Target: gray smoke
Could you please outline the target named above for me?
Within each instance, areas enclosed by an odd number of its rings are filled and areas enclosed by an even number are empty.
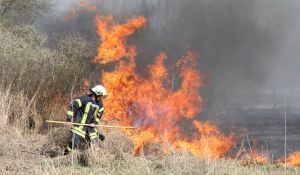
[[[199,63],[199,68],[207,77],[207,84],[201,91],[205,98],[207,109],[212,111],[231,106],[237,106],[241,107],[248,106],[254,107],[258,105],[280,105],[285,98],[290,98],[290,105],[300,104],[300,82],[298,78],[300,74],[300,61],[298,57],[300,48],[300,1],[296,0],[242,0],[125,0],[99,0],[90,2],[98,7],[98,12],[104,15],[110,14],[119,21],[123,22],[129,18],[143,14],[148,20],[148,27],[140,31],[132,39],[138,46],[139,53],[137,61],[141,68],[146,64],[153,62],[153,58],[161,51],[166,51],[169,57],[168,64],[173,63],[190,48],[198,52],[200,56]],[[52,11],[39,19],[38,24],[41,30],[48,34],[50,39],[55,32],[66,33],[72,31],[81,33],[91,39],[97,39],[94,28],[94,20],[95,12],[78,11],[79,13],[75,18],[66,22],[61,19],[80,1],[65,1],[53,0],[55,5]]]

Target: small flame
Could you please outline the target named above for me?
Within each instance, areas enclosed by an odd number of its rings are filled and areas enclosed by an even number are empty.
[[[64,16],[64,21],[68,21],[76,17],[77,15],[77,10],[74,8],[73,8],[68,15]]]
[[[300,151],[295,151],[297,152],[290,153],[287,158],[286,160],[286,164],[289,166],[300,166]]]
[[[260,153],[262,154],[258,153],[255,149],[253,152],[253,157],[255,161],[255,162],[263,164],[269,163],[270,161],[268,155],[264,153]]]
[[[90,2],[84,1],[82,2],[80,2],[78,6],[79,7],[87,11],[94,12],[97,10],[97,7],[93,5],[90,4]]]
[[[79,4],[75,5],[69,13],[65,16],[64,17],[64,21],[68,21],[74,18],[78,15],[78,11],[81,10],[91,12],[95,12],[97,11],[97,7],[93,5],[90,5],[94,2],[91,0],[87,0],[79,2]]]

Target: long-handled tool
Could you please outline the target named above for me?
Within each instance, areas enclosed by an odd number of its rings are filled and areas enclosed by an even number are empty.
[[[125,126],[108,125],[97,124],[99,125],[93,125],[96,127],[112,128],[116,128],[129,129],[135,129],[135,127]],[[63,124],[67,124],[69,122],[56,121],[46,120],[47,123]],[[92,126],[91,124],[74,123],[69,123],[72,125],[87,126],[93,127]]]

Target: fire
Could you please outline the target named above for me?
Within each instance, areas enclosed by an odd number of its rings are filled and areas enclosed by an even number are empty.
[[[102,63],[103,64],[105,64],[109,62],[116,61],[120,60],[123,57],[131,57],[135,56],[135,51],[134,46],[127,47],[126,44],[126,39],[125,37],[130,35],[138,29],[146,24],[146,20],[145,18],[141,16],[134,19],[129,20],[126,24],[120,25],[119,25],[113,20],[112,16],[106,16],[104,17],[96,16],[97,31],[99,36],[101,37],[102,45],[98,50],[98,54],[95,58],[94,62],[98,61]]]
[[[77,17],[77,10],[74,8],[73,8],[68,15],[64,16],[64,21],[68,21],[75,17],[76,15]]]
[[[253,158],[255,161],[255,162],[263,164],[269,163],[270,162],[269,159],[268,155],[263,153],[261,154],[259,154],[255,149],[253,152]]]
[[[79,10],[82,10],[91,12],[95,12],[97,11],[97,7],[93,5],[90,5],[94,3],[94,1],[90,0],[86,0],[84,1],[79,2],[79,4],[75,5],[70,12],[70,13],[65,16],[64,17],[64,21],[68,21],[76,17],[78,13]]]
[[[297,152],[290,153],[287,158],[286,163],[288,166],[300,166],[300,151],[295,151]]]
[[[198,130],[194,134],[193,138],[190,140],[180,140],[174,143],[179,148],[190,152],[198,156],[203,159],[215,159],[219,158],[224,155],[232,148],[233,144],[233,137],[231,136],[227,136],[223,135],[215,125],[211,123],[198,121],[195,120],[193,123],[194,127]]]
[[[96,25],[97,33],[101,41],[97,54],[93,60],[93,63],[99,63],[104,65],[113,62],[116,68],[111,72],[102,72],[102,82],[108,90],[108,97],[105,103],[106,111],[106,115],[104,119],[111,122],[117,120],[120,124],[136,126],[139,129],[132,133],[125,132],[130,138],[134,144],[133,155],[139,155],[143,154],[145,145],[160,144],[163,152],[168,153],[174,149],[178,151],[187,151],[203,159],[217,159],[227,154],[235,144],[233,135],[224,135],[213,123],[200,121],[194,118],[203,111],[203,100],[199,93],[199,89],[203,86],[203,76],[197,69],[197,54],[190,50],[173,65],[171,69],[167,69],[164,63],[167,58],[167,54],[163,52],[159,53],[153,64],[149,65],[144,69],[147,76],[143,76],[137,72],[135,61],[136,51],[136,45],[128,45],[127,38],[141,28],[146,26],[147,21],[145,17],[141,16],[128,20],[124,24],[120,24],[114,20],[112,16],[101,16],[97,15],[95,19]],[[69,14],[63,18],[67,21],[77,16],[79,10],[94,12],[97,11],[94,0],[83,0],[73,7]],[[255,148],[251,153],[247,152],[243,155],[247,160],[251,159],[250,164],[256,163],[270,163],[268,155],[263,153],[259,154]],[[300,166],[300,151],[289,154],[287,161],[287,166]],[[85,79],[81,88],[81,92],[87,92],[89,85],[89,81]],[[57,99],[61,100],[61,96],[57,96],[50,103],[56,104]],[[185,128],[191,127],[187,134]],[[192,126],[188,126],[187,123],[192,123]]]
[[[153,64],[147,66],[144,70],[145,76],[137,72],[135,60],[136,50],[134,45],[127,45],[127,37],[146,25],[146,19],[142,16],[137,17],[129,20],[124,24],[120,24],[113,20],[112,16],[96,16],[96,20],[97,33],[101,40],[101,44],[98,49],[98,53],[93,61],[103,64],[114,62],[115,67],[114,71],[102,73],[102,82],[108,90],[108,96],[105,101],[106,113],[105,120],[119,120],[121,124],[135,126],[139,128],[135,133],[128,134],[134,144],[133,155],[139,155],[143,150],[143,146],[147,143],[158,143],[164,146],[166,141],[174,148],[179,151],[186,151],[202,158],[216,159],[226,154],[234,144],[234,140],[232,136],[226,136],[220,132],[216,126],[212,123],[199,121],[195,118],[203,109],[203,100],[199,93],[199,90],[203,84],[203,77],[197,69],[197,54],[192,51],[188,51],[183,57],[181,57],[171,69],[167,69],[164,63],[167,58],[167,54],[162,52],[158,54]],[[184,132],[186,127],[190,127],[191,132]],[[189,122],[194,124],[191,126],[187,126]],[[167,147],[162,149],[167,152]]]
[[[90,2],[85,2],[87,1],[83,2],[80,2],[78,6],[82,8],[83,9],[84,9],[88,11],[94,12],[98,9],[97,8],[96,6],[90,4]]]
[[[159,143],[160,141],[158,137],[156,137],[155,133],[149,129],[147,130],[141,130],[140,132],[136,133],[135,134],[131,136],[131,138],[134,144],[134,148],[133,153],[135,155],[139,155],[143,153],[143,146],[150,142],[151,143]]]

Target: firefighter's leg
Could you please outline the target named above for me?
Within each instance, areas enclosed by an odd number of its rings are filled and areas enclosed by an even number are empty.
[[[72,126],[71,129],[72,136],[71,137],[69,144],[66,148],[65,154],[67,154],[71,152],[71,151],[77,147],[80,142],[81,139],[85,139],[86,135],[86,128],[74,126]]]
[[[88,134],[89,142],[91,146],[92,147],[93,147],[98,144],[99,144],[99,138],[100,138],[99,136],[101,135],[97,130],[96,128],[89,128],[88,130]]]
[[[81,140],[82,136],[79,136],[78,134],[71,132],[71,134],[68,145],[67,146],[65,149],[64,154],[65,155],[69,154],[73,149],[74,151],[75,147],[76,149]]]
[[[91,142],[94,140],[95,140],[99,138],[99,134],[96,128],[89,128],[88,131],[88,135]]]
[[[96,130],[98,129],[92,128],[91,128],[87,131],[89,131],[89,137],[91,141],[94,140],[100,141],[99,140],[99,138],[102,142],[103,141],[105,140],[105,136],[101,134]]]

